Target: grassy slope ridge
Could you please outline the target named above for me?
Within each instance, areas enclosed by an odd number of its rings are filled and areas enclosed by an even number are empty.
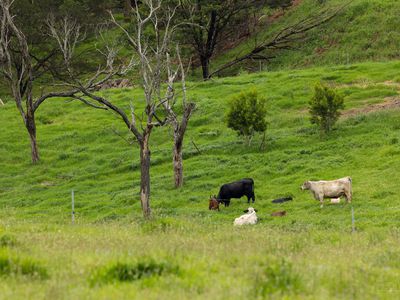
[[[400,55],[399,45],[400,41],[400,30],[398,17],[400,13],[400,2],[395,0],[353,0],[347,8],[338,16],[328,23],[308,33],[306,42],[295,45],[298,49],[293,51],[270,52],[275,57],[266,67],[270,69],[295,68],[310,66],[334,65],[367,61],[383,61],[389,59],[398,59]],[[258,41],[265,37],[270,37],[283,28],[325,7],[340,5],[347,1],[337,0],[326,0],[322,6],[317,0],[304,0],[298,5],[291,9],[287,13],[272,24],[266,30],[259,32]],[[211,64],[214,68],[248,51],[253,46],[254,42],[252,37],[237,47],[215,58]],[[259,63],[245,62],[244,64],[226,72],[228,74],[234,74],[241,69],[259,69]]]
[[[181,191],[173,188],[170,133],[167,128],[155,129],[152,142],[152,204],[155,220],[147,223],[141,221],[139,197],[139,170],[137,145],[130,146],[111,131],[126,132],[120,121],[109,112],[95,111],[80,104],[54,100],[43,105],[38,112],[38,138],[43,162],[37,166],[30,165],[28,139],[15,108],[11,102],[0,108],[0,235],[7,234],[17,237],[15,246],[4,248],[0,243],[0,256],[15,255],[22,258],[31,257],[47,268],[49,279],[44,281],[5,276],[0,282],[0,299],[49,298],[133,299],[202,298],[225,299],[262,298],[272,293],[278,297],[322,299],[331,298],[393,298],[399,295],[399,240],[400,189],[397,178],[400,165],[400,110],[396,109],[342,117],[332,135],[325,140],[319,139],[317,130],[309,124],[306,106],[315,82],[322,80],[336,86],[345,96],[346,110],[355,109],[398,98],[400,61],[384,63],[368,63],[292,71],[268,72],[206,82],[189,84],[190,94],[199,104],[190,124],[184,147],[185,186]],[[233,94],[254,87],[269,100],[267,151],[259,152],[259,137],[249,149],[224,124],[225,105]],[[231,207],[218,213],[207,211],[207,196],[217,193],[220,184],[250,176],[255,180],[256,206],[261,222],[255,227],[234,229],[231,222],[248,206],[244,199],[232,201]],[[128,283],[90,285],[93,272],[117,262],[135,263],[143,259],[155,259],[179,266],[179,272]],[[299,188],[303,180],[324,178],[331,179],[348,175],[353,177],[354,203],[358,233],[351,236],[350,204],[328,205],[322,210],[308,192],[301,192]],[[123,89],[104,92],[128,110],[130,99],[137,100],[142,96],[139,90]],[[77,227],[69,227],[71,188],[76,191]],[[292,193],[295,201],[280,205],[272,205],[272,198]],[[284,209],[289,213],[285,218],[270,218],[269,212]],[[195,141],[201,151],[199,155],[190,140]]]

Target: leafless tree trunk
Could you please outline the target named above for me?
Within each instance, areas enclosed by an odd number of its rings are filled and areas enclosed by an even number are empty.
[[[36,125],[35,121],[34,112],[33,111],[29,111],[26,117],[26,122],[25,120],[27,130],[29,134],[31,147],[31,154],[32,162],[34,163],[38,163],[40,159],[38,150],[36,132]]]
[[[190,103],[184,106],[184,111],[181,122],[177,120],[173,124],[174,135],[173,158],[174,175],[175,183],[175,188],[179,188],[183,186],[183,157],[182,152],[184,136],[185,136],[186,130],[191,114],[195,107],[194,103]]]
[[[143,140],[139,143],[140,145],[140,151],[141,173],[141,188],[140,192],[141,198],[141,204],[144,217],[147,218],[151,216],[150,201],[150,169],[151,155],[149,145],[149,141],[152,128],[148,127],[143,136]]]

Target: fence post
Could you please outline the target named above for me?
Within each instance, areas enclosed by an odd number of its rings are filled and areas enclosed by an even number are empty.
[[[354,209],[352,206],[351,208],[352,224],[352,233],[354,233],[356,229],[355,226],[355,220],[354,213]]]
[[[72,216],[71,214],[72,220],[72,224],[76,223],[75,222],[75,217],[74,202],[74,192],[73,188],[71,192],[72,208]]]

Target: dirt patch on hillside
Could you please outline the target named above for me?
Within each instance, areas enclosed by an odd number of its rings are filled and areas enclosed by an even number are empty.
[[[378,111],[394,109],[400,108],[400,96],[396,95],[397,96],[387,97],[383,99],[383,102],[369,105],[362,107],[347,110],[342,112],[342,116],[349,117],[361,114],[366,114]],[[400,91],[400,83],[392,81],[376,82],[372,82],[368,80],[364,80],[360,81],[346,84],[334,84],[333,86],[337,88],[356,87],[364,89],[373,87],[384,86],[393,87]]]
[[[395,97],[391,97],[385,98],[385,101],[380,103],[375,104],[366,106],[367,107],[356,108],[345,111],[342,112],[342,116],[347,117],[349,117],[361,114],[366,114],[379,111],[393,109],[399,109],[400,107],[400,97],[396,96]]]
[[[340,88],[355,87],[364,89],[374,87],[385,86],[389,87],[393,87],[400,90],[400,83],[392,81],[377,82],[373,82],[368,80],[363,80],[359,81],[350,83],[333,83],[328,85],[335,87],[336,88]]]
[[[366,114],[375,112],[379,111],[395,109],[400,109],[400,98],[399,96],[395,96],[393,97],[389,97],[385,98],[383,102],[375,104],[373,104],[362,107],[355,108],[343,111],[342,110],[341,117],[342,117],[346,118],[351,117],[358,115]],[[299,111],[302,115],[308,113],[308,109],[304,108]]]

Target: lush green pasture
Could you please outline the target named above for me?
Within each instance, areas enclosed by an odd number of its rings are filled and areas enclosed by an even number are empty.
[[[48,102],[38,110],[38,136],[42,162],[35,167],[30,164],[28,139],[13,103],[9,101],[0,111],[0,298],[62,298],[206,298],[225,299],[262,298],[273,293],[278,298],[380,298],[393,299],[399,296],[399,262],[400,188],[398,183],[400,163],[400,110],[395,109],[343,116],[331,136],[321,139],[318,132],[309,122],[306,108],[314,83],[321,80],[335,86],[345,95],[346,110],[355,110],[398,97],[400,62],[372,63],[281,72],[268,72],[189,85],[190,95],[198,104],[185,141],[185,187],[179,191],[173,188],[170,130],[158,127],[153,133],[152,148],[152,195],[153,221],[142,222],[139,199],[139,167],[137,146],[129,144],[113,132],[118,132],[129,140],[129,136],[117,117],[106,111],[96,111],[77,102],[67,103],[62,99]],[[269,121],[265,151],[258,150],[261,138],[257,137],[249,149],[224,123],[225,106],[232,95],[248,88],[255,88],[268,99]],[[259,224],[249,228],[233,228],[232,221],[248,206],[245,200],[233,200],[231,206],[218,212],[208,212],[208,196],[217,193],[220,184],[245,177],[254,177]],[[300,185],[307,179],[331,179],[350,175],[353,179],[354,200],[352,204],[326,205],[322,210],[309,193],[300,191]],[[130,101],[140,104],[140,89],[111,90],[104,92],[128,110]],[[76,201],[76,226],[70,226],[70,193],[74,188]],[[271,204],[271,200],[282,195],[293,195],[294,201],[280,205]],[[273,210],[287,210],[287,217],[273,219],[269,215]],[[130,278],[130,273],[141,278],[130,282],[117,283],[113,278]],[[351,233],[351,206],[355,212],[357,232]],[[199,147],[200,153],[193,146],[192,141]]]

